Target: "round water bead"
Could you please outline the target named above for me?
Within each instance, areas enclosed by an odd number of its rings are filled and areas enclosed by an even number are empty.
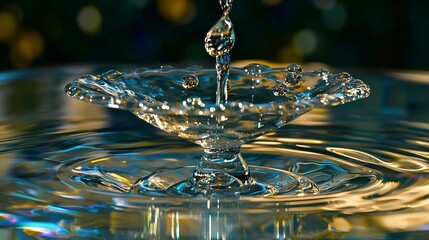
[[[286,75],[285,82],[293,85],[297,85],[302,79],[302,75],[298,74],[294,72],[291,72]]]
[[[192,89],[197,87],[199,83],[199,80],[197,76],[193,74],[187,74],[182,77],[182,86],[186,89]]]
[[[248,75],[261,77],[262,76],[262,72],[266,71],[271,67],[261,64],[250,64],[244,67],[244,72],[248,74]]]
[[[285,68],[286,70],[286,71],[290,72],[301,73],[303,72],[303,70],[301,66],[297,64],[292,64],[290,65]]]
[[[270,69],[270,67],[262,64],[250,64],[244,67],[244,72],[249,75],[254,76],[256,77],[254,78],[252,78],[252,86],[256,86],[260,84],[261,79],[260,79],[262,76],[262,72],[264,72]]]
[[[286,95],[288,92],[289,87],[284,83],[281,83],[277,85],[273,88],[273,94],[276,96],[286,96]]]

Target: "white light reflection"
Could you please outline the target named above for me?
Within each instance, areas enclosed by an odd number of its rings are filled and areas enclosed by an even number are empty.
[[[179,212],[173,212],[171,216],[171,238],[174,239],[180,239],[180,216]]]

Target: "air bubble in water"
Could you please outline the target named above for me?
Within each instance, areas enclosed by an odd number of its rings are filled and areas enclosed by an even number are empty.
[[[197,87],[199,83],[199,80],[197,76],[193,74],[187,74],[182,77],[182,86],[186,89],[192,89]]]

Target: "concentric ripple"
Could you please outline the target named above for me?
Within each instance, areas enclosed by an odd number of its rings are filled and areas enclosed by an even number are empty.
[[[135,181],[154,172],[182,169],[182,176],[189,176],[193,168],[184,166],[194,166],[201,154],[199,147],[156,130],[151,132],[144,131],[138,132],[133,128],[120,130],[108,128],[74,132],[50,133],[14,138],[2,143],[1,153],[19,152],[23,159],[11,168],[8,175],[14,181],[2,186],[2,194],[6,200],[2,204],[10,209],[1,218],[0,224],[14,226],[15,222],[27,226],[32,221],[43,218],[43,231],[59,237],[70,238],[70,226],[61,229],[46,223],[61,216],[62,221],[73,223],[76,216],[82,218],[112,214],[109,209],[113,209],[128,212],[143,211],[151,216],[162,209],[180,213],[180,219],[186,218],[187,214],[202,214],[201,220],[212,215],[206,205],[217,201],[217,209],[228,219],[232,219],[227,211],[238,211],[256,217],[252,222],[258,222],[255,214],[260,212],[315,213],[353,214],[390,212],[405,209],[416,209],[427,204],[429,193],[429,149],[428,143],[429,129],[424,123],[410,128],[409,123],[395,122],[368,122],[364,124],[343,125],[334,123],[316,126],[291,125],[275,134],[265,135],[242,147],[243,156],[251,165],[265,168],[278,169],[290,173],[290,177],[277,180],[285,183],[288,189],[273,196],[263,197],[236,196],[235,198],[215,199],[208,197],[179,197],[162,193],[134,194],[129,191]],[[74,233],[85,234],[91,227],[84,222],[77,223],[79,228],[72,228]],[[298,215],[302,224],[320,222],[320,219]],[[295,215],[282,215],[286,222],[294,220]],[[134,227],[128,220],[122,219],[129,229]],[[272,233],[271,226],[260,230]],[[328,220],[337,226],[341,220]],[[132,239],[144,239],[151,235],[147,231],[145,237]],[[38,161],[29,160],[30,156],[37,157]],[[45,145],[45,139],[50,139],[50,145]],[[310,227],[309,232],[316,231]],[[254,172],[257,167],[251,167]]]
[[[164,194],[135,194],[129,192],[130,186],[141,178],[160,170],[181,169],[186,176],[202,155],[200,147],[159,130],[124,111],[111,110],[89,104],[76,103],[62,95],[63,82],[71,80],[76,73],[65,76],[62,82],[55,78],[47,84],[49,78],[41,77],[38,83],[53,88],[48,92],[57,92],[56,97],[42,95],[47,106],[30,105],[27,114],[13,112],[11,107],[2,108],[0,118],[0,180],[0,231],[9,231],[20,239],[214,239],[218,236],[230,239],[299,239],[402,239],[406,236],[412,239],[427,239],[427,216],[429,207],[429,127],[425,103],[417,106],[414,100],[411,109],[401,110],[397,105],[393,112],[382,113],[375,118],[374,111],[393,111],[391,101],[388,109],[373,109],[364,102],[358,102],[354,105],[312,112],[272,134],[262,136],[241,147],[242,155],[251,166],[260,166],[266,169],[278,169],[291,175],[280,180],[287,186],[286,191],[264,197],[238,196],[221,199],[206,197],[181,197]],[[0,97],[6,103],[22,90],[12,83],[0,86]],[[427,85],[411,85],[389,79],[388,84],[398,84],[397,88],[412,93],[427,93]],[[398,114],[398,110],[412,112],[411,117],[388,114]],[[376,90],[370,102],[378,102],[377,98],[382,91]],[[377,89],[377,84],[370,85]]]
[[[277,169],[290,173],[289,178],[279,179],[279,183],[284,180],[287,190],[268,197],[254,197],[238,196],[239,202],[249,208],[256,208],[263,205],[265,209],[278,207],[278,203],[287,205],[290,211],[322,211],[363,212],[386,211],[415,207],[425,203],[429,193],[429,165],[427,129],[414,129],[395,123],[395,132],[373,126],[362,129],[358,127],[318,126],[313,127],[293,125],[277,133],[260,137],[255,142],[243,146],[243,155],[251,165]],[[193,166],[200,157],[200,149],[192,144],[167,136],[163,136],[163,141],[153,142],[153,135],[144,136],[129,132],[111,132],[106,130],[98,133],[85,133],[48,135],[53,139],[52,146],[59,146],[58,150],[45,151],[39,155],[46,161],[34,163],[26,161],[12,169],[11,174],[21,179],[23,187],[30,184],[42,188],[50,185],[50,194],[83,201],[107,201],[106,204],[111,204],[112,199],[123,199],[128,207],[136,207],[152,202],[154,198],[163,203],[181,201],[182,198],[162,193],[152,193],[145,195],[135,195],[129,192],[130,188],[138,179],[158,171],[183,169],[183,175],[173,176],[178,178],[188,176],[192,171],[192,167],[183,168],[183,166]],[[20,146],[11,142],[2,148],[3,152],[15,151],[21,148],[33,148],[37,146],[37,138],[45,138],[40,136]],[[187,203],[206,201],[203,198],[188,198]],[[32,196],[43,201],[52,198],[48,195]],[[337,132],[336,137],[331,136],[332,131]],[[250,169],[257,172],[257,166]],[[397,137],[399,131],[402,138]],[[383,143],[380,139],[387,139]],[[378,136],[375,140],[372,136]]]

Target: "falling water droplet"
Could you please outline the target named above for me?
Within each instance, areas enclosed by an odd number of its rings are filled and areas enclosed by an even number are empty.
[[[221,18],[209,31],[205,39],[205,48],[208,54],[214,57],[218,57],[223,55],[229,53],[233,47],[235,43],[235,35],[233,25],[229,17],[226,15]]]
[[[192,89],[197,87],[199,83],[199,80],[197,76],[193,74],[187,74],[182,77],[182,86],[186,89]]]

